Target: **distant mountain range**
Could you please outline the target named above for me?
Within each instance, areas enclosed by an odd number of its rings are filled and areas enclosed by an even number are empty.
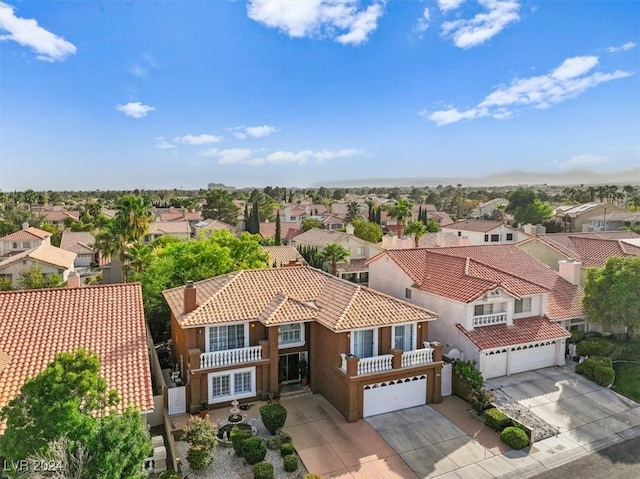
[[[331,180],[315,183],[311,186],[315,188],[322,186],[329,187],[395,187],[425,186],[434,187],[441,185],[452,185],[461,184],[466,187],[482,187],[520,185],[572,185],[589,184],[593,185],[612,184],[629,184],[636,185],[640,184],[640,167],[627,170],[603,173],[587,170],[574,170],[552,173],[519,171],[515,170],[503,173],[493,174],[481,177],[420,177],[372,178],[345,180]]]

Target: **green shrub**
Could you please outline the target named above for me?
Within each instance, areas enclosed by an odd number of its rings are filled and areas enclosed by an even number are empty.
[[[190,447],[187,453],[187,460],[192,470],[199,472],[204,470],[212,462],[212,458],[211,454],[208,450],[200,448]]]
[[[502,431],[505,428],[512,425],[512,421],[505,413],[500,410],[496,408],[484,410],[484,420],[486,425],[492,429],[498,432]]]
[[[571,337],[568,342],[575,344],[580,342],[585,339],[585,333],[581,331],[571,331]]]
[[[158,479],[181,479],[181,475],[177,472],[172,470],[168,470],[163,472],[158,476]]]
[[[246,459],[247,463],[251,465],[256,464],[264,460],[267,451],[265,447],[261,438],[254,436],[245,440],[242,444],[242,456]]]
[[[287,415],[286,409],[280,403],[271,403],[259,408],[262,420],[267,430],[273,435],[275,435],[279,429],[283,427],[285,423]]]
[[[304,477],[304,479],[321,479],[321,476],[317,474],[313,473],[307,473]]]
[[[253,436],[252,431],[246,429],[234,428],[231,433],[231,440],[234,450],[237,455],[242,456],[243,454],[243,446],[244,442]]]
[[[577,344],[576,351],[578,355],[583,356],[608,356],[613,348],[613,344],[605,339],[595,337],[595,338],[586,339]]]
[[[292,439],[290,435],[284,431],[280,430],[277,435],[268,439],[266,444],[268,449],[275,450],[280,450],[282,444],[287,443],[291,443]]]
[[[603,334],[597,331],[591,331],[586,333],[585,334],[585,339],[598,338],[602,338]]]
[[[289,443],[283,443],[280,448],[281,456],[284,457],[288,455],[293,454],[295,451],[293,444]]]
[[[272,464],[265,462],[261,462],[254,465],[252,469],[254,475],[254,479],[274,479],[274,468]]]
[[[525,431],[517,427],[509,426],[511,427],[507,427],[501,432],[500,437],[502,441],[514,449],[519,450],[529,445],[529,439]]]
[[[298,459],[296,455],[295,454],[292,454],[284,456],[283,460],[284,466],[284,470],[287,472],[293,472],[297,470],[298,468]]]
[[[612,366],[611,358],[605,357],[591,357],[577,365],[575,369],[576,373],[580,374],[602,386],[607,387],[613,383],[615,379],[615,371]]]
[[[484,379],[481,372],[476,367],[474,361],[468,361],[456,360],[454,363],[454,370],[457,376],[470,387],[472,391],[479,392],[484,386]]]

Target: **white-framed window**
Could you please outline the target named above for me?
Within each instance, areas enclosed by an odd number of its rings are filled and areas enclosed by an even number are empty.
[[[28,249],[31,248],[31,243],[29,242],[24,242],[23,241],[22,246],[24,249]]]
[[[211,326],[206,329],[206,352],[211,352],[243,348],[249,346],[248,323],[235,324],[215,326]]]
[[[411,288],[405,288],[405,298],[411,299],[411,296],[412,292]]]
[[[18,249],[19,247],[19,243],[17,242],[12,242],[12,249]]]
[[[255,367],[246,368],[229,371],[208,374],[209,384],[209,404],[255,396],[256,387],[255,384]]]
[[[514,309],[515,314],[523,313],[526,312],[530,312],[532,308],[532,301],[530,297],[528,298],[516,299],[515,304],[515,311]]]
[[[398,325],[392,327],[392,343],[394,348],[404,351],[411,351],[415,349],[416,339],[415,329],[417,324],[413,323],[412,324]]]
[[[485,304],[475,305],[474,308],[474,316],[480,316],[484,315],[493,314],[493,304],[489,303],[490,304]]]
[[[498,234],[492,234],[491,237],[491,242],[499,242],[500,240],[500,235]]]
[[[378,340],[377,329],[367,329],[363,330],[356,330],[351,332],[351,353],[359,358],[364,358],[377,356],[377,346]]]
[[[357,255],[364,255],[365,253],[365,248],[363,247],[358,247],[357,250]]]
[[[295,347],[304,345],[305,339],[304,331],[305,329],[303,323],[292,323],[278,326],[278,343],[280,348]]]

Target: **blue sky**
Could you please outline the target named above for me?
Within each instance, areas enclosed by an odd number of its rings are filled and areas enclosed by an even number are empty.
[[[640,167],[640,1],[472,0],[378,1],[332,0],[248,1],[40,1],[0,0],[0,190],[53,189],[204,188],[210,181],[239,186],[306,186],[323,181],[381,177],[431,176],[470,177],[513,170],[556,172],[579,168],[608,172]]]

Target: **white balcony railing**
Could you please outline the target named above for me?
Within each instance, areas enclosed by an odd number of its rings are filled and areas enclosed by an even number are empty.
[[[357,375],[374,373],[393,369],[392,360],[394,355],[390,354],[386,354],[384,355],[376,356],[367,358],[363,358],[359,359],[358,364]]]
[[[402,367],[409,367],[433,362],[433,348],[425,348],[416,350],[403,352],[402,357]]]
[[[473,316],[473,326],[476,327],[507,323],[507,313],[497,313],[485,315]]]
[[[251,347],[204,353],[200,354],[200,368],[210,368],[237,364],[258,361],[262,359],[262,353],[261,355],[262,346],[253,346]]]

